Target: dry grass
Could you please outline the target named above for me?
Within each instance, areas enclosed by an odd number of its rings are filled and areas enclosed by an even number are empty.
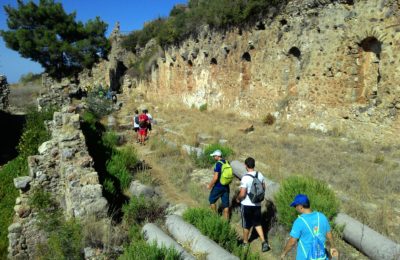
[[[400,217],[400,159],[400,143],[381,143],[363,138],[361,134],[347,133],[342,125],[335,133],[325,134],[309,130],[278,120],[271,126],[266,124],[260,119],[243,118],[236,114],[209,109],[202,111],[185,107],[176,103],[163,103],[159,100],[157,110],[149,111],[160,123],[154,126],[155,132],[146,149],[151,147],[152,153],[145,155],[153,167],[152,172],[161,180],[163,188],[176,203],[184,202],[190,205],[207,204],[208,190],[205,190],[202,183],[189,179],[195,167],[188,156],[182,153],[178,148],[174,148],[161,141],[161,138],[177,145],[187,144],[198,147],[217,142],[221,139],[227,140],[227,145],[235,151],[234,159],[243,160],[250,155],[256,159],[256,168],[261,171],[270,179],[278,183],[289,176],[296,174],[308,175],[327,182],[342,202],[341,210],[395,241],[400,242],[399,238],[395,234],[400,234],[400,228],[397,224]],[[364,259],[358,252],[341,240],[339,246],[347,259]],[[279,232],[270,237],[273,244],[282,245],[287,237]],[[240,129],[249,125],[254,125],[254,131],[245,134]],[[211,136],[204,141],[200,136]],[[135,104],[130,106],[136,107],[141,104]],[[281,249],[275,249],[276,253]]]
[[[23,111],[29,107],[34,106],[36,105],[36,101],[37,97],[39,97],[41,89],[41,85],[36,82],[36,83],[33,84],[29,83],[25,85],[18,84],[14,84],[10,85],[10,91],[9,100],[10,106],[14,107],[19,110]]]

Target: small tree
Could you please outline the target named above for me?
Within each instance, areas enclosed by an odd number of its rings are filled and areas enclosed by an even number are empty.
[[[335,195],[332,190],[330,190],[324,182],[309,177],[297,176],[292,176],[285,180],[282,184],[279,190],[275,195],[275,201],[278,214],[278,221],[287,227],[291,227],[293,221],[297,218],[298,214],[294,208],[289,206],[298,193],[305,194],[309,197],[312,210],[321,212],[325,214],[329,220],[332,220],[334,216],[338,213],[339,203]]]
[[[97,16],[94,20],[90,20],[85,24],[75,21],[76,13],[66,14],[60,2],[55,4],[54,0],[40,0],[38,5],[34,1],[30,1],[25,4],[22,0],[17,0],[18,8],[14,8],[9,5],[4,6],[5,11],[8,16],[7,21],[8,31],[1,30],[0,33],[6,43],[7,47],[19,52],[23,58],[28,58],[41,64],[48,74],[57,78],[71,75],[80,71],[84,68],[89,68],[101,57],[106,57],[109,47],[109,43],[104,35],[108,25],[102,21]]]

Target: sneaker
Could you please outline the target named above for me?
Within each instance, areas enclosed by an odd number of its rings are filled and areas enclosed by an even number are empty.
[[[270,247],[268,243],[264,241],[263,243],[262,241],[262,252],[266,252],[270,250]]]

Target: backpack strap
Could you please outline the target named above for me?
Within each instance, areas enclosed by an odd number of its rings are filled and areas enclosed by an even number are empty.
[[[315,237],[314,232],[313,234],[312,230],[307,222],[303,217],[299,216],[299,217],[306,225],[308,229],[312,235],[314,237]],[[304,247],[302,242],[301,239],[299,239],[300,245],[305,256],[307,256],[307,254]],[[318,233],[319,231],[319,214],[320,213],[316,212],[317,213]]]

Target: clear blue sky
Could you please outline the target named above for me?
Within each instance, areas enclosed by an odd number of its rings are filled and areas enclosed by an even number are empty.
[[[144,22],[155,19],[160,16],[164,17],[168,15],[173,6],[178,3],[187,3],[189,0],[56,0],[56,2],[61,2],[66,12],[69,13],[76,11],[76,20],[85,22],[98,16],[108,24],[107,37],[110,34],[116,22],[120,22],[121,31],[126,32],[143,28]],[[13,51],[7,48],[2,38],[0,36],[0,74],[6,75],[10,83],[14,83],[18,81],[21,75],[29,72],[38,73],[43,71],[40,65],[27,59],[21,58],[18,52]],[[1,9],[0,12],[0,30],[8,30],[6,22],[7,17],[3,7],[5,5],[17,6],[17,0],[0,0]],[[38,3],[38,0],[33,1]]]

